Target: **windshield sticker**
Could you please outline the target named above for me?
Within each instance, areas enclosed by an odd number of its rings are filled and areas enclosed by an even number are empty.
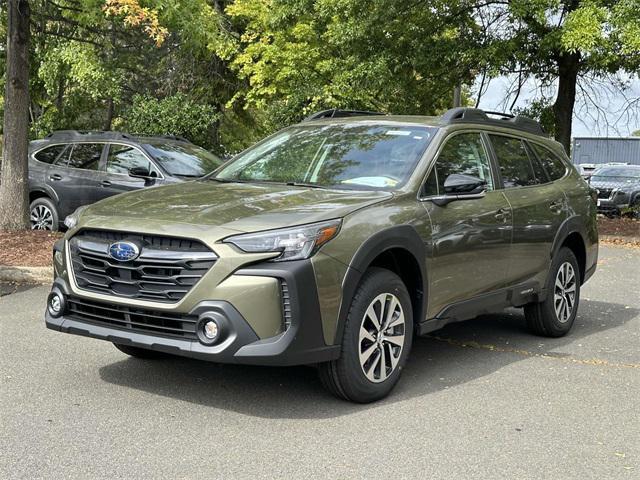
[[[407,136],[411,135],[412,132],[410,131],[398,130],[389,130],[385,132],[387,136],[388,135]]]

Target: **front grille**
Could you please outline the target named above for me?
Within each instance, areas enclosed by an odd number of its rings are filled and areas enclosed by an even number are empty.
[[[612,189],[610,188],[598,188],[597,190],[598,194],[598,198],[603,199],[608,199],[611,197]]]
[[[197,241],[177,238],[95,230],[82,230],[72,237],[69,243],[72,267],[77,285],[81,289],[99,293],[129,298],[170,303],[180,301],[214,264],[219,257],[203,244]],[[132,241],[141,247],[139,257],[131,261],[122,262],[112,259],[108,253],[110,244],[123,240]]]
[[[174,313],[167,313],[116,305],[109,305],[71,297],[67,299],[68,309],[67,317],[87,323],[141,333],[148,333],[191,340],[197,340],[196,329],[197,316],[193,316]]]

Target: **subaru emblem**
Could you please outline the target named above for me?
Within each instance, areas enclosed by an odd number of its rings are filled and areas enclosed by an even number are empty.
[[[135,259],[139,256],[140,252],[139,247],[135,244],[131,242],[125,241],[120,241],[114,243],[109,246],[109,256],[114,259],[121,262],[130,261]]]

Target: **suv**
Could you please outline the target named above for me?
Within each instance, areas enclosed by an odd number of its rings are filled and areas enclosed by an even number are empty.
[[[590,185],[597,190],[598,200],[598,212],[610,216],[619,216],[625,208],[631,208],[635,210],[635,215],[640,217],[640,166],[628,165],[618,165],[608,164],[596,170],[590,178]]]
[[[170,136],[143,137],[116,132],[82,132],[71,130],[54,132],[44,139],[31,142],[29,148],[30,220],[33,229],[58,230],[65,217],[81,206],[93,203],[104,198],[121,193],[146,187],[169,184],[204,176],[220,166],[222,162],[218,157],[180,137]]]
[[[323,112],[265,139],[201,180],[117,196],[76,212],[68,219],[70,229],[54,248],[55,279],[46,310],[46,325],[51,329],[111,341],[123,353],[142,358],[171,354],[218,362],[267,365],[317,365],[323,384],[336,395],[355,402],[370,402],[386,396],[396,383],[407,361],[414,335],[424,335],[447,324],[510,307],[523,307],[529,328],[538,335],[557,337],[568,333],[576,317],[582,284],[595,272],[598,253],[595,198],[558,143],[547,139],[538,123],[522,117],[495,119],[476,109],[457,108],[440,117],[360,116],[341,111]]]

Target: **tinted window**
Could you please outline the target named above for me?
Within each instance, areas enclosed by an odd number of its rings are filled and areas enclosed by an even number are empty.
[[[400,187],[409,177],[437,129],[410,125],[380,125],[342,124],[318,126],[297,126],[282,131],[236,158],[218,173],[217,178],[233,180],[286,183],[291,182],[307,183],[330,187],[378,189],[394,189]]]
[[[535,176],[524,142],[519,139],[496,135],[489,135],[499,164],[503,182],[505,188],[534,185],[538,183]]]
[[[566,167],[563,161],[554,154],[548,149],[534,143],[530,143],[531,146],[537,155],[548,175],[551,181],[557,180],[563,177],[566,172]]]
[[[125,145],[118,145],[112,144],[109,147],[106,169],[108,173],[124,174],[128,174],[130,169],[135,168],[143,168],[151,172],[155,171],[147,157],[137,149],[133,147]]]
[[[637,182],[640,178],[640,168],[626,167],[603,167],[596,170],[591,177],[591,181],[616,182]]]
[[[152,143],[144,144],[145,149],[160,165],[165,170],[171,175],[186,177],[201,177],[211,172],[220,166],[223,162],[220,158],[200,147],[189,143],[157,142],[159,143]]]
[[[74,168],[90,170],[98,170],[101,155],[103,148],[103,144],[98,144],[80,143],[74,145],[67,165]]]
[[[53,145],[42,150],[36,153],[34,156],[38,161],[49,164],[52,164],[64,150],[66,147],[66,145]]]
[[[480,135],[475,133],[456,135],[447,140],[436,161],[435,167],[432,171],[425,185],[423,196],[429,196],[443,194],[445,179],[452,174],[462,174],[479,178],[487,182],[487,190],[493,190],[493,185],[491,174],[490,163]]]
[[[533,152],[527,143],[527,152],[533,168],[535,176],[539,184],[540,183],[548,183],[550,180],[541,162]]]

